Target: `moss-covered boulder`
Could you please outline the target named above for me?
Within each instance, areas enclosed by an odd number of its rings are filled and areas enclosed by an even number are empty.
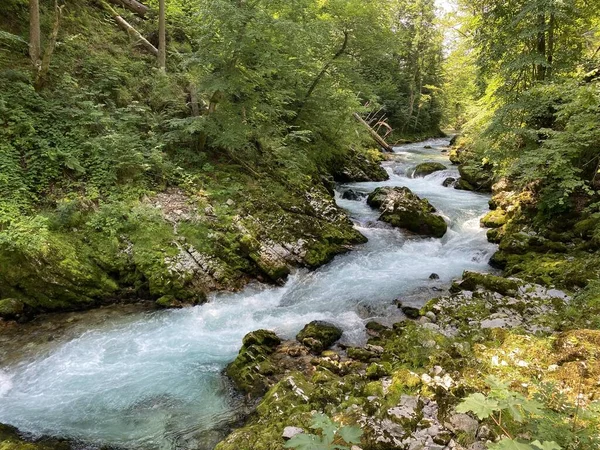
[[[25,312],[26,304],[20,300],[12,298],[8,298],[0,300],[0,318],[10,320],[17,319],[21,317]]]
[[[413,170],[413,177],[424,177],[435,172],[440,171],[446,170],[446,166],[440,163],[436,162],[427,162],[417,165]]]
[[[239,389],[253,396],[259,396],[265,393],[270,386],[270,381],[268,376],[273,374],[276,370],[269,358],[280,344],[281,340],[274,332],[266,330],[258,330],[247,334],[243,340],[243,344],[236,359],[226,367],[226,373],[234,382]]]
[[[499,228],[506,224],[507,220],[506,213],[500,209],[492,210],[481,219],[481,226],[489,228]]]
[[[367,201],[370,206],[377,208],[383,212],[379,219],[396,227],[403,228],[421,235],[437,237],[441,237],[447,232],[447,225],[442,217],[436,214],[436,209],[425,199],[421,199],[406,187],[385,187],[377,189],[369,195]]]
[[[307,347],[314,353],[318,354],[330,347],[341,338],[343,332],[341,329],[330,323],[322,321],[313,321],[305,326],[297,335],[296,339],[301,343]]]
[[[44,438],[34,441],[27,441],[21,437],[18,430],[14,427],[7,425],[0,424],[0,450],[71,450],[73,447],[68,441],[56,439],[48,439]]]
[[[488,274],[466,271],[464,271],[462,280],[458,284],[461,290],[475,291],[479,288],[483,288],[493,292],[496,292],[502,295],[513,295],[517,293],[520,285],[518,281]]]
[[[377,150],[363,152],[358,150],[351,150],[341,158],[333,163],[332,171],[335,181],[342,182],[356,182],[379,181],[384,181],[389,179],[389,175],[383,168],[380,163],[382,158],[381,153]]]
[[[472,161],[459,165],[460,178],[455,187],[456,189],[463,190],[469,190],[481,192],[491,192],[492,186],[494,183],[494,177],[490,166]]]

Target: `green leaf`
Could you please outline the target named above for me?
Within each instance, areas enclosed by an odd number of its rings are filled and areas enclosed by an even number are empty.
[[[490,417],[494,412],[499,410],[499,406],[497,401],[489,398],[480,393],[476,393],[468,396],[457,406],[456,411],[460,413],[473,412],[481,420]]]
[[[562,450],[562,447],[555,442],[553,441],[545,441],[542,443],[538,440],[534,441],[531,445],[541,450]]]
[[[535,450],[535,448],[530,445],[526,443],[521,443],[515,440],[507,438],[503,438],[500,442],[493,444],[489,444],[488,449],[491,450]]]
[[[531,414],[535,414],[538,415],[542,413],[542,409],[544,406],[539,402],[535,400],[525,400],[522,405],[523,409]]]
[[[327,415],[321,414],[315,414],[313,417],[311,427],[313,429],[321,429],[324,437],[324,441],[328,444],[333,443],[335,434],[337,430],[337,426]]]
[[[284,448],[290,448],[298,450],[329,450],[330,448],[329,444],[324,443],[321,437],[311,434],[301,433],[291,438],[284,446]]]
[[[346,442],[350,444],[360,444],[361,440],[360,441],[363,432],[360,428],[352,426],[346,426],[339,429],[338,433],[341,438]]]
[[[508,382],[503,382],[498,378],[493,375],[489,375],[491,376],[486,377],[485,381],[488,386],[493,390],[500,391],[508,391],[509,386],[510,386]]]

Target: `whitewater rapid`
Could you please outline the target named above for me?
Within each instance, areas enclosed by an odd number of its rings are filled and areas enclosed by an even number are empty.
[[[487,240],[478,220],[486,211],[489,198],[485,195],[442,187],[443,179],[459,176],[440,149],[449,143],[443,139],[397,147],[393,160],[383,163],[391,179],[380,183],[354,183],[340,186],[336,195],[337,203],[346,210],[369,241],[314,272],[298,270],[282,288],[254,285],[239,293],[214,295],[207,304],[187,309],[117,315],[90,326],[68,340],[46,345],[38,353],[0,368],[0,423],[7,423],[34,435],[52,435],[81,441],[83,448],[106,445],[137,449],[210,449],[222,436],[222,429],[239,417],[241,402],[222,375],[223,367],[236,357],[244,334],[257,329],[270,329],[290,339],[308,322],[318,319],[334,322],[344,330],[343,341],[360,344],[365,339],[364,324],[373,318],[391,323],[403,317],[392,301],[397,298],[417,305],[434,296],[465,270],[491,271],[487,263],[495,248]],[[346,188],[367,194],[379,186],[406,186],[433,204],[449,223],[448,233],[442,239],[422,238],[391,228],[377,221],[378,214],[367,205],[365,199],[354,201],[341,199],[341,194]],[[437,161],[446,164],[448,169],[423,178],[409,179],[412,168],[421,161]],[[432,273],[439,275],[439,280],[429,280]]]

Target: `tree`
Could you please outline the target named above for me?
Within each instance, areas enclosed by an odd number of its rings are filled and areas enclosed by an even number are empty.
[[[159,35],[158,58],[158,65],[161,70],[166,71],[166,28],[165,5],[165,0],[159,0]]]
[[[52,30],[45,47],[42,56],[41,43],[40,14],[39,9],[39,0],[30,0],[29,4],[30,14],[30,55],[34,71],[34,83],[37,90],[40,90],[46,82],[50,67],[52,56],[55,49],[59,33],[63,7],[58,5],[58,0],[55,0],[55,17]]]
[[[30,18],[30,25],[29,48],[31,60],[36,74],[41,64],[41,38],[40,23],[39,0],[29,0]]]

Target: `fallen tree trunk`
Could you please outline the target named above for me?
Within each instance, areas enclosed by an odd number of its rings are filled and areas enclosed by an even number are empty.
[[[135,13],[141,17],[145,17],[146,13],[148,12],[149,8],[141,3],[135,0],[108,0],[112,3],[119,6],[122,6],[131,11]]]
[[[356,119],[360,123],[368,130],[370,134],[377,143],[385,150],[389,152],[393,152],[393,148],[384,139],[357,113],[353,113],[353,115]]]
[[[156,57],[158,56],[158,49],[153,45],[146,39],[132,26],[124,19],[105,1],[101,0],[102,6],[106,9],[121,28],[125,30],[128,34],[133,36],[151,53]]]

